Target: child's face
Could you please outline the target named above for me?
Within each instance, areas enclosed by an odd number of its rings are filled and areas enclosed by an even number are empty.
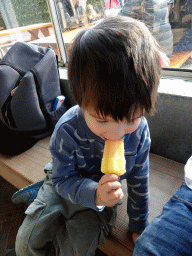
[[[121,139],[123,135],[134,132],[138,127],[140,123],[141,119],[140,113],[139,111],[135,113],[135,117],[134,115],[131,122],[127,122],[126,118],[122,121],[118,121],[120,122],[115,121],[109,116],[107,116],[104,120],[102,116],[98,116],[94,110],[90,108],[89,110],[85,109],[83,110],[84,114],[84,117],[88,127],[93,133],[105,140],[107,139],[110,140],[117,140]]]

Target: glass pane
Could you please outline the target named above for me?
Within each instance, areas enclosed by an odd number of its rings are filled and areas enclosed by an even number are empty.
[[[77,33],[85,26],[92,26],[108,15],[119,15],[130,16],[143,21],[148,26],[152,33],[159,43],[162,49],[170,59],[170,68],[192,69],[192,6],[192,0],[52,0],[54,4],[68,54],[70,54],[70,49],[72,40]],[[9,49],[14,42],[19,41],[34,42],[44,46],[51,45],[55,51],[59,54],[49,13],[47,6],[46,0],[0,0],[0,57]]]
[[[20,41],[28,42],[33,43],[37,43],[42,46],[47,47],[49,44],[57,54],[59,54],[50,17],[46,1],[47,0],[0,0],[0,59],[15,42]]]
[[[148,27],[161,46],[162,51],[164,51],[170,59],[170,68],[192,69],[192,61],[191,57],[192,53],[192,0],[55,0],[63,33],[63,37],[69,54],[70,54],[70,44],[73,38],[79,31],[83,27],[93,25],[106,16],[111,15],[118,15],[131,16],[144,22]]]

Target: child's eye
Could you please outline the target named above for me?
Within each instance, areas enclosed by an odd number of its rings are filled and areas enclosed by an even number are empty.
[[[108,121],[100,119],[96,121],[100,122],[98,123],[107,123]]]

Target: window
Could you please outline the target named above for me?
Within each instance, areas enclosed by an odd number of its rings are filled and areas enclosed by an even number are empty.
[[[33,43],[38,43],[43,46],[47,47],[49,44],[58,54],[58,48],[56,42],[49,12],[46,0],[1,0],[0,3],[0,58],[2,58],[7,51],[15,42],[20,41],[28,42]]]
[[[191,60],[192,52],[192,1],[188,0],[54,0],[55,2],[58,13],[58,17],[60,21],[64,40],[68,53],[70,52],[70,44],[71,40],[81,27],[94,24],[107,15],[118,15],[131,16],[144,22],[149,28],[152,33],[159,43],[161,48],[167,55],[170,59],[170,68],[188,69],[192,69],[192,58]]]
[[[0,5],[0,43],[1,55],[16,41],[20,40],[39,43],[46,46],[50,44],[58,54],[62,63],[67,63],[67,57],[70,53],[71,42],[75,35],[85,26],[92,26],[108,15],[118,15],[131,16],[144,22],[148,27],[161,46],[162,50],[166,53],[170,60],[170,64],[169,68],[183,70],[192,70],[192,1],[190,0],[32,0],[1,0]]]

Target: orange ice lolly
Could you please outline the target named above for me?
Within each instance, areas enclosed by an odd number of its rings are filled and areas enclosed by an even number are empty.
[[[113,141],[111,140],[106,140],[105,143],[104,152],[101,165],[101,172],[105,173],[106,174],[115,174],[119,176],[124,174],[126,170],[125,169],[125,165],[126,163],[124,155],[124,141],[122,140]]]

